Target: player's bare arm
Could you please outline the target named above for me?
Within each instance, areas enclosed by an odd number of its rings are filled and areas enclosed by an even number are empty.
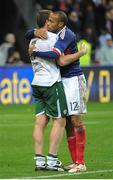
[[[58,61],[58,64],[61,66],[65,66],[73,62],[77,61],[80,57],[85,55],[87,52],[87,48],[85,44],[81,43],[80,48],[81,49],[77,52],[73,54],[65,55],[61,55]],[[28,50],[29,56],[31,56],[32,52],[36,49],[35,45],[31,45],[33,46],[30,46]]]
[[[77,52],[73,54],[65,55],[61,55],[59,59],[58,64],[61,66],[65,66],[73,62],[78,60],[81,56],[84,56],[87,52],[87,48],[85,44],[81,43],[80,48],[81,49]]]

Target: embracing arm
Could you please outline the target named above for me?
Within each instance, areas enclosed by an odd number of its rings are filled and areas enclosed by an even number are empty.
[[[61,66],[65,66],[69,64],[78,60],[79,58],[87,53],[87,49],[86,45],[82,43],[80,46],[80,50],[77,52],[73,54],[65,55],[61,55],[61,53],[58,49],[54,48],[53,47],[53,51],[40,52],[35,50],[35,46],[33,46],[30,48],[29,49],[30,55],[32,54],[34,56],[42,57],[52,59],[58,59],[58,64]]]
[[[28,40],[30,40],[35,37],[34,34],[34,29],[32,29],[28,30],[25,34],[25,38]]]
[[[53,51],[48,51],[44,52],[38,51],[37,50],[35,46],[36,45],[31,45],[28,49],[29,56],[33,55],[35,57],[39,57],[53,59],[58,59],[60,56],[61,55]]]
[[[37,56],[38,57],[45,58],[54,59],[58,59],[58,55],[52,51],[42,52],[37,51],[33,51],[32,55],[36,57]]]
[[[47,30],[45,28],[42,28],[38,29],[32,29],[28,30],[25,34],[25,38],[28,40],[32,40],[31,39],[36,37],[39,38],[43,39],[47,39]]]
[[[80,46],[80,50],[77,52],[73,54],[65,55],[61,55],[58,61],[58,64],[61,66],[65,66],[78,60],[79,58],[87,53],[87,49],[86,45],[82,44]]]
[[[47,52],[35,51],[35,49],[32,53],[33,56],[38,56],[39,57],[53,59],[58,59],[60,57],[61,53],[60,51],[53,48],[53,51],[45,51]]]
[[[41,57],[42,58],[46,58],[48,61],[48,57],[50,59],[58,59],[63,52],[64,54],[64,52],[69,45],[75,38],[76,37],[71,34],[70,36],[70,33],[67,32],[63,38],[59,33],[58,39],[51,51],[42,52],[41,50],[41,52],[37,51],[34,50],[32,55],[35,56]]]

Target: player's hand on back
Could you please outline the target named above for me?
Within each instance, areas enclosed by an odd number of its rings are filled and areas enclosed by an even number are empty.
[[[34,35],[39,38],[43,39],[47,39],[47,29],[45,28],[39,28],[41,29],[37,29],[34,31]]]

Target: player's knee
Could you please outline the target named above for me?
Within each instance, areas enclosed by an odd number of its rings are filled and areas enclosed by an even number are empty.
[[[72,123],[75,128],[79,127],[83,127],[84,125],[83,121],[81,116],[77,115],[76,116],[72,116],[71,119]]]
[[[66,125],[66,119],[65,118],[62,118],[55,120],[56,124],[62,128],[64,128]]]

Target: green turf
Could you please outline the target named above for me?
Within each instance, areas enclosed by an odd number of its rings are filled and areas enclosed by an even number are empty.
[[[84,119],[86,125],[87,133],[87,143],[85,157],[87,168],[87,172],[80,174],[75,175],[67,173],[53,172],[47,172],[49,171],[41,172],[37,172],[39,173],[34,172],[34,162],[33,158],[34,154],[33,145],[32,135],[34,120],[34,109],[35,109],[34,105],[8,105],[6,106],[0,105],[0,178],[14,178],[31,177],[44,178],[55,178],[59,179],[64,178],[73,178],[77,179],[81,178],[88,179],[101,179],[99,178],[106,179],[113,178],[113,103],[106,104],[94,103],[88,103],[88,113]],[[59,153],[59,157],[65,165],[70,163],[70,158],[67,146],[65,134],[64,133],[64,138],[60,146]],[[52,123],[49,123],[47,128],[45,131],[45,137],[44,154],[47,154],[48,152],[49,134]]]

